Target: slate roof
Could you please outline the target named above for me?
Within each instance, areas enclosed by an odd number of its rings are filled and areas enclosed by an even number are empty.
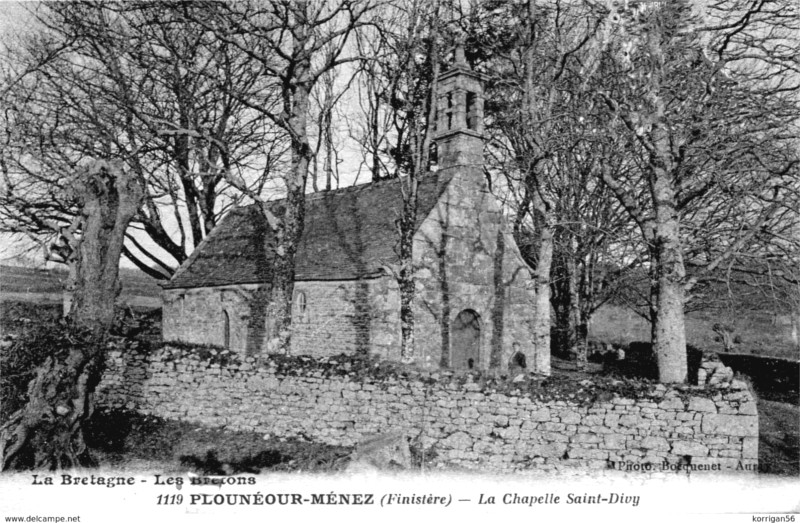
[[[398,238],[395,222],[401,216],[402,204],[400,181],[396,179],[360,185],[327,192],[310,194],[306,198],[306,213],[304,230],[296,257],[296,281],[313,280],[348,280],[380,276],[382,266],[400,262],[396,250]],[[268,281],[271,256],[263,245],[273,237],[265,218],[256,205],[234,208],[213,230],[176,272],[164,288],[189,288],[250,283],[264,283]],[[417,228],[432,210],[451,178],[453,174],[429,174],[422,179],[418,187]],[[278,208],[283,201],[276,201],[273,205]]]

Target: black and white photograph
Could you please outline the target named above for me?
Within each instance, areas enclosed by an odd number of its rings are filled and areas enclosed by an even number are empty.
[[[425,519],[563,521],[647,521],[797,523],[800,516],[800,4],[795,0],[33,0],[0,2],[0,519],[29,523],[334,519],[358,521]]]

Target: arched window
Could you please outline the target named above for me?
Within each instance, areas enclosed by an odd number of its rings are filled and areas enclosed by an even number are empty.
[[[223,310],[223,345],[225,349],[230,349],[230,320],[229,315],[227,311]]]
[[[294,294],[294,301],[295,315],[298,320],[302,321],[305,319],[306,311],[306,296],[304,292],[299,291]]]

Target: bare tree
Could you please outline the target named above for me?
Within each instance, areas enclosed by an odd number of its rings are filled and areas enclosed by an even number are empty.
[[[451,3],[439,1],[427,2],[410,0],[394,2],[385,5],[374,32],[365,34],[359,43],[362,50],[382,58],[363,62],[360,72],[360,89],[366,95],[361,101],[366,123],[358,140],[370,158],[372,179],[398,178],[403,206],[396,223],[398,241],[395,248],[400,264],[392,268],[400,293],[401,359],[406,362],[413,361],[415,354],[415,276],[413,239],[417,224],[418,188],[421,178],[429,173],[436,115],[437,83],[444,58],[449,21],[453,12]]]
[[[144,271],[158,278],[167,278],[214,226],[222,214],[242,196],[229,189],[222,172],[234,169],[249,171],[253,187],[263,186],[270,173],[279,166],[286,145],[263,118],[232,95],[264,98],[267,93],[258,64],[229,44],[218,40],[190,17],[200,6],[144,2],[72,2],[40,5],[34,12],[44,36],[31,37],[12,50],[11,61],[29,72],[5,92],[4,141],[2,148],[3,190],[0,205],[6,231],[26,234],[47,249],[58,238],[59,230],[68,226],[78,210],[64,202],[63,174],[76,170],[84,158],[102,157],[119,159],[137,176],[146,188],[146,201],[127,234],[123,254]],[[36,67],[41,55],[52,57]]]
[[[376,3],[372,0],[289,0],[281,2],[250,1],[238,3],[209,2],[200,4],[203,12],[195,11],[194,18],[218,40],[230,45],[259,65],[278,95],[275,103],[243,95],[236,98],[251,109],[265,116],[281,131],[288,141],[289,166],[281,173],[281,192],[284,200],[280,206],[270,205],[262,195],[247,186],[246,178],[228,170],[228,180],[250,198],[258,202],[270,227],[273,241],[266,242],[267,258],[273,261],[264,279],[270,283],[268,316],[270,344],[273,349],[289,347],[291,308],[295,271],[295,257],[304,226],[306,184],[313,155],[309,132],[312,90],[325,74],[344,64],[359,61],[361,57],[350,53],[352,36],[365,24]]]
[[[316,107],[316,144],[314,148],[314,160],[311,166],[312,187],[314,192],[320,191],[320,167],[324,178],[324,190],[329,191],[334,188],[334,181],[338,189],[340,181],[338,166],[342,161],[340,154],[343,147],[342,140],[337,138],[339,121],[347,118],[342,113],[347,111],[346,106],[343,111],[338,110],[344,98],[348,93],[357,75],[350,74],[348,80],[344,81],[336,68],[325,71],[312,94]],[[357,69],[353,64],[350,69]]]
[[[576,355],[579,367],[585,366],[588,354],[588,333],[592,316],[602,305],[618,297],[625,288],[630,275],[640,268],[642,262],[641,249],[636,243],[629,218],[607,188],[597,179],[596,172],[605,169],[615,172],[625,169],[626,159],[615,154],[615,149],[608,144],[594,139],[594,133],[580,127],[580,110],[587,107],[582,103],[565,132],[564,140],[573,145],[556,153],[554,175],[548,183],[555,206],[554,212],[556,216],[555,231],[554,261],[551,273],[551,301],[554,313],[553,346]]]
[[[608,43],[594,72],[587,66],[586,80],[592,82],[599,102],[598,120],[590,123],[628,142],[620,148],[639,168],[618,179],[604,171],[601,177],[636,223],[648,251],[651,285],[652,342],[658,359],[660,381],[681,382],[687,378],[684,309],[688,292],[706,275],[769,240],[767,231],[779,231],[790,213],[798,169],[796,138],[792,125],[797,113],[797,56],[788,52],[787,37],[797,34],[797,15],[762,2],[745,3],[732,0],[713,3],[707,11],[718,24],[705,25],[693,15],[687,2],[633,5],[608,10]]]
[[[481,46],[475,53],[486,53],[486,67],[492,78],[489,91],[487,108],[494,137],[491,144],[512,195],[515,237],[534,272],[536,298],[533,310],[533,339],[538,351],[550,351],[551,307],[552,289],[556,289],[557,317],[572,325],[567,331],[578,328],[580,299],[577,276],[578,262],[586,263],[591,254],[576,252],[576,242],[588,233],[577,234],[590,213],[587,201],[600,189],[591,183],[581,185],[580,181],[600,163],[581,127],[586,98],[581,91],[580,66],[586,55],[600,44],[600,22],[586,5],[573,2],[531,0],[522,4],[489,4],[476,47]],[[584,267],[583,296],[587,296],[594,273],[594,267]],[[609,224],[594,225],[592,239],[586,239],[586,247],[599,239],[606,240],[602,227]],[[555,282],[566,286],[553,285],[553,257],[562,274],[556,275]],[[600,246],[593,245],[588,251],[598,255]],[[592,199],[592,204],[602,206],[604,199]],[[586,216],[576,216],[576,212],[585,212]],[[556,254],[557,247],[562,247],[560,254]]]

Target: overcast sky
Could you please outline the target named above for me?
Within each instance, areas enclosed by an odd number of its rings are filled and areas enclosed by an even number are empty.
[[[26,30],[28,27],[27,21],[29,17],[26,10],[34,7],[37,2],[20,2],[4,0],[0,0],[0,32],[5,40],[6,35],[22,30]]]
[[[28,22],[29,17],[27,10],[35,6],[35,2],[20,2],[0,0],[0,41],[4,47],[15,35],[28,30]],[[21,246],[6,235],[0,235],[0,263],[8,263],[14,261],[9,259],[17,255],[20,250]]]

